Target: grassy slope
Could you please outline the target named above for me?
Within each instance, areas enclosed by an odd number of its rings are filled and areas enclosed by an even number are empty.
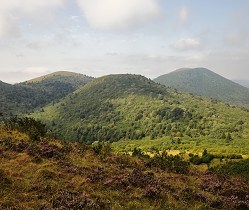
[[[182,91],[188,92],[193,94],[212,98],[220,100],[227,103],[243,105],[249,106],[249,92],[248,88],[246,88],[223,77],[207,69],[203,68],[197,68],[193,69],[183,69],[177,70],[168,74],[163,75],[155,79],[154,81],[176,89]]]
[[[91,148],[85,145],[77,143],[67,143],[57,140],[53,140],[44,139],[38,142],[34,142],[30,141],[28,136],[14,131],[9,131],[0,127],[0,209],[53,209],[205,209],[245,209],[249,207],[247,195],[249,190],[249,185],[248,181],[223,175],[221,176],[211,172],[200,172],[193,170],[176,173],[168,170],[167,168],[163,170],[155,166],[149,166],[150,159],[144,158],[132,157],[124,155],[116,155],[109,152],[109,150],[101,150],[97,153]]]

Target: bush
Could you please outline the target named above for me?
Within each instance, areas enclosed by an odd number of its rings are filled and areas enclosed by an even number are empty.
[[[29,135],[30,139],[35,141],[38,140],[46,134],[46,128],[45,124],[41,123],[40,121],[36,121],[34,118],[30,118],[26,117],[22,118],[16,116],[16,117],[11,118],[4,121],[4,124],[7,129],[13,130],[17,130],[20,132],[27,133],[25,134]]]
[[[209,164],[214,158],[215,156],[207,152],[207,150],[205,149],[202,154],[202,157],[197,156],[199,155],[194,155],[190,153],[189,155],[190,157],[189,161],[195,165],[199,165],[203,163]]]
[[[161,153],[158,153],[147,162],[146,165],[150,167],[157,167],[163,170],[168,170],[166,171],[184,174],[189,172],[189,164],[186,160],[185,162],[180,155],[174,155],[176,156],[171,155],[168,155],[165,151],[160,154]]]
[[[133,157],[137,157],[144,158],[144,157],[148,158],[149,156],[145,154],[144,153],[141,148],[139,148],[135,147],[132,151],[132,155]]]
[[[95,154],[99,155],[102,158],[100,159],[104,159],[109,156],[110,156],[111,152],[111,149],[110,142],[106,141],[108,142],[102,142],[96,141],[98,142],[94,142],[92,145],[92,148]]]
[[[194,155],[190,157],[189,161],[195,165],[199,165],[203,163],[202,161],[202,157],[201,159],[198,155]]]
[[[218,166],[211,169],[210,170],[214,171],[216,173],[220,174],[224,174],[236,176],[243,178],[247,180],[249,180],[249,159],[245,159],[247,160],[242,160],[238,162],[229,162],[223,165]]]
[[[7,175],[4,170],[0,169],[0,187],[1,189],[8,186],[12,184],[12,181],[11,180]]]
[[[98,199],[94,199],[90,197],[90,196],[83,192],[84,193],[65,191],[60,191],[53,195],[52,200],[52,208],[55,209],[105,209],[107,208],[105,204],[103,203]]]

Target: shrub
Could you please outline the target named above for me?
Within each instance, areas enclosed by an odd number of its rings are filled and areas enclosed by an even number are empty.
[[[202,157],[200,157],[197,155],[189,154],[190,158],[189,161],[195,165],[199,165],[203,163],[209,164],[214,158],[215,156],[207,152],[207,150],[205,149],[202,154]]]
[[[168,155],[165,151],[160,154],[161,153],[158,153],[147,162],[146,165],[150,167],[157,167],[163,170],[166,170],[172,172],[179,173],[183,174],[188,173],[189,169],[189,164],[186,160],[185,162],[180,155],[174,155],[176,156],[171,155]]]
[[[238,162],[229,162],[223,165],[218,166],[211,169],[210,170],[214,171],[216,173],[220,174],[224,174],[236,176],[241,177],[245,179],[249,180],[249,159],[245,159],[247,160],[242,160]]]
[[[105,159],[106,157],[110,156],[111,152],[111,149],[110,142],[106,141],[108,142],[102,142],[96,141],[98,142],[95,142],[92,144],[92,148],[95,154],[99,155],[101,159]]]
[[[38,178],[43,179],[41,180],[45,180],[54,179],[56,177],[56,173],[47,169],[43,169],[39,171],[38,174]]]
[[[60,191],[53,195],[51,202],[52,202],[52,208],[55,209],[80,209],[106,209],[106,208],[105,204],[98,199],[94,199],[92,198],[84,192],[80,193],[81,192]]]
[[[135,147],[132,151],[132,156],[142,158],[149,158],[149,155],[147,155],[143,152],[141,148],[139,148]]]
[[[153,199],[153,200],[159,197],[160,197],[161,191],[160,187],[159,187],[156,185],[148,185],[144,190],[144,196],[148,198]]]
[[[8,186],[12,184],[12,181],[11,180],[7,175],[4,170],[0,169],[0,188],[3,188]]]
[[[8,129],[13,130],[17,130],[26,134],[29,135],[30,139],[35,141],[38,140],[46,134],[46,128],[45,124],[44,124],[39,121],[37,121],[33,118],[26,117],[22,118],[16,116],[9,119],[6,119],[4,122],[5,127]]]

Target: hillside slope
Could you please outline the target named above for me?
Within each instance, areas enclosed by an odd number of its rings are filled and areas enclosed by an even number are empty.
[[[57,133],[62,138],[69,140],[75,140],[90,143],[97,140],[104,140],[117,141],[123,139],[140,139],[147,137],[152,139],[167,136],[177,137],[186,136],[194,137],[201,136],[210,136],[219,139],[226,139],[227,136],[235,137],[239,135],[248,137],[248,130],[246,126],[249,121],[249,113],[245,110],[238,108],[192,96],[188,94],[177,93],[144,77],[136,75],[108,75],[94,80],[63,99],[58,103],[45,107],[43,111],[34,113],[32,116],[45,122],[53,132]]]
[[[177,90],[192,93],[192,94],[211,98],[219,100],[227,103],[240,105],[244,105],[249,106],[249,89],[244,87],[221,76],[207,69],[203,68],[194,68],[192,69],[180,69],[170,73],[157,77],[154,81],[167,86],[177,89]]]
[[[13,85],[2,82],[0,82],[0,111],[3,115],[7,117],[11,115],[21,114],[28,113],[32,111],[36,108],[41,107],[47,104],[60,99],[73,92],[78,88],[84,85],[94,78],[86,76],[85,75],[68,72],[56,72],[51,74],[31,80],[26,82]]]
[[[59,82],[63,83],[70,84],[72,87],[77,88],[85,84],[93,79],[94,78],[78,73],[71,72],[65,71],[59,71],[49,74],[36,78],[27,81],[23,83],[31,86],[39,86],[44,87],[52,85],[53,83],[57,83]]]
[[[63,71],[59,71],[53,73],[36,78],[19,84],[21,86],[26,86],[31,87],[36,90],[38,91],[45,92],[47,101],[47,103],[55,100],[60,99],[73,92],[80,87],[84,85],[93,79],[93,78],[82,74],[71,72]]]
[[[200,172],[190,167],[188,163],[178,156],[159,155],[153,158],[116,154],[112,153],[108,144],[92,147],[83,144],[63,142],[58,140],[42,139],[38,141],[32,141],[28,135],[12,130],[6,130],[0,126],[0,209],[95,209],[107,210],[112,209],[146,209],[150,210],[173,209],[248,209],[249,205],[248,198],[249,182],[239,177],[228,176],[226,167],[222,176],[210,171]],[[248,161],[241,162],[245,172],[248,172]],[[242,169],[238,167],[234,167],[233,171]]]
[[[34,90],[33,88],[29,87],[8,84],[0,81],[0,112],[3,116],[7,117],[13,115],[24,113],[25,113],[40,105],[40,103],[44,95],[41,91]],[[41,103],[44,104],[46,103]]]
[[[247,88],[249,88],[249,80],[233,80],[234,82],[243,86]]]

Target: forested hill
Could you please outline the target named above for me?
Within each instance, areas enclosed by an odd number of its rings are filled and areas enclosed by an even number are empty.
[[[58,83],[71,85],[72,87],[76,89],[81,86],[85,84],[93,79],[92,77],[88,76],[78,73],[71,72],[65,71],[60,71],[56,72],[49,74],[30,80],[27,81],[21,84],[26,84],[35,87],[45,87],[49,88],[51,86],[58,84]]]
[[[142,76],[128,75],[111,75],[95,79],[73,93],[69,95],[58,103],[45,107],[43,111],[34,113],[32,116],[45,122],[51,130],[61,137],[67,140],[75,140],[90,143],[97,140],[105,141],[103,140],[117,141],[123,139],[140,139],[147,137],[152,139],[167,136],[177,137],[188,136],[193,137],[206,136],[210,136],[217,139],[228,139],[239,135],[246,137],[248,130],[245,129],[249,118],[249,113],[245,110],[235,107],[231,107],[225,104],[189,95],[189,94],[178,93],[162,85],[156,83]]]
[[[61,134],[61,137],[68,139],[90,142],[100,139],[105,140],[118,140],[125,137],[129,138],[134,135],[143,136],[142,132],[138,130],[136,131],[134,122],[146,111],[145,115],[149,115],[153,108],[149,104],[158,102],[158,98],[169,95],[165,87],[157,84],[154,82],[142,76],[125,74],[127,75],[111,75],[98,78],[89,83],[68,96],[56,104],[44,108],[44,112],[37,112],[33,115],[46,122],[57,134]]]
[[[247,88],[249,88],[249,80],[234,80],[232,81],[243,86]]]
[[[54,101],[60,99],[73,92],[80,87],[84,85],[93,79],[93,78],[82,74],[64,71],[59,71],[47,75],[30,80],[20,84],[18,85],[22,85],[31,87],[39,92],[45,92],[46,98],[46,103]],[[41,104],[44,105],[46,104]]]
[[[207,69],[203,68],[194,68],[192,69],[180,69],[170,73],[158,77],[154,81],[159,83],[176,89],[180,91],[188,92],[197,95],[207,97],[220,100],[227,103],[241,105],[245,105],[249,108],[249,89],[244,87],[221,76]]]
[[[51,74],[31,80],[26,82],[13,85],[2,82],[0,84],[0,106],[0,111],[3,115],[7,117],[11,115],[21,114],[30,112],[39,107],[42,107],[48,103],[55,102],[69,94],[73,92],[78,88],[84,85],[88,82],[94,78],[80,74],[68,72],[56,72]]]
[[[39,105],[43,99],[44,95],[42,92],[38,92],[32,88],[30,87],[26,87],[17,85],[13,85],[2,82],[0,82],[0,113],[2,113],[2,115],[6,117],[27,112],[35,107],[39,106]]]

